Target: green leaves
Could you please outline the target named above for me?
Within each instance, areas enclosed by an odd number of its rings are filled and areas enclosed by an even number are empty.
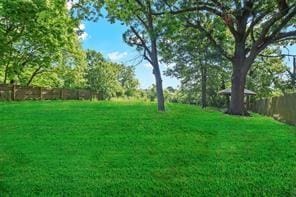
[[[18,80],[22,85],[27,85],[32,82],[26,81],[31,78],[29,73],[33,74],[37,69],[40,73],[47,72],[51,72],[59,65],[67,62],[67,58],[74,59],[76,63],[80,62],[79,66],[83,64],[83,56],[80,45],[77,36],[76,29],[79,23],[71,18],[66,8],[64,0],[52,0],[42,1],[34,0],[28,1],[20,0],[10,1],[0,0],[1,7],[0,10],[1,15],[0,24],[0,40],[2,44],[1,49],[0,69],[4,74],[2,79],[5,84],[11,79]]]
[[[88,65],[87,70],[87,84],[89,88],[97,92],[101,95],[101,99],[109,99],[116,96],[133,96],[138,88],[138,82],[135,78],[134,68],[130,67],[127,67],[123,65],[110,62],[105,60],[101,54],[97,52],[92,50],[87,50],[87,61]]]

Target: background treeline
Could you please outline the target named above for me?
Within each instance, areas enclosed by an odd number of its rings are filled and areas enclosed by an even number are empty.
[[[180,80],[181,84],[179,88],[175,88],[169,87],[164,90],[165,98],[169,101],[186,103],[191,104],[197,104],[203,106],[209,106],[224,107],[227,103],[227,98],[218,94],[220,90],[231,87],[231,65],[222,59],[216,58],[217,54],[208,55],[207,58],[201,59],[196,61],[182,60],[182,58],[177,55],[182,53],[177,53],[171,56],[172,58],[176,58],[174,66],[169,68],[164,74],[170,76],[178,78]],[[290,68],[285,64],[284,58],[269,58],[263,57],[256,60],[252,68],[248,74],[246,88],[254,91],[258,94],[250,99],[252,100],[283,95],[289,93],[295,92],[295,85],[293,85],[293,77],[291,74]],[[171,48],[177,49],[179,45]],[[184,55],[184,57],[193,57]],[[150,91],[154,89],[151,87]]]
[[[234,115],[248,115],[245,105],[244,89],[248,88],[257,92],[257,97],[266,97],[294,91],[296,74],[284,65],[281,53],[283,47],[294,44],[296,39],[296,5],[295,1],[279,0],[266,0],[262,1],[246,0],[194,0],[137,0],[133,1],[119,0],[102,1],[98,0],[86,0],[82,1],[72,1],[72,9],[74,16],[83,20],[90,20],[95,21],[103,16],[112,23],[118,21],[128,28],[123,36],[125,42],[139,51],[143,59],[152,66],[155,80],[155,86],[146,91],[150,94],[155,89],[159,111],[165,111],[164,103],[166,91],[163,87],[160,64],[168,64],[172,65],[165,74],[181,79],[181,87],[174,91],[175,100],[188,103],[199,103],[203,106],[212,105],[220,106],[221,98],[217,95],[217,91],[226,87],[231,89],[231,97],[227,113]]]
[[[190,1],[173,1],[169,4],[162,0],[154,1],[109,1],[104,4],[98,0],[78,1],[52,0],[43,1],[35,0],[0,0],[0,82],[5,84],[13,83],[25,86],[58,87],[65,88],[87,88],[98,92],[104,100],[114,97],[135,97],[154,101],[158,100],[160,110],[164,110],[163,100],[174,102],[216,106],[225,106],[225,98],[217,94],[219,90],[233,86],[233,76],[237,63],[228,59],[229,54],[235,54],[235,48],[238,44],[236,39],[233,39],[231,29],[225,27],[225,22],[230,28],[232,24],[227,24],[231,18],[216,18],[211,16],[210,12],[199,12],[193,9],[196,5]],[[134,67],[119,64],[108,61],[99,52],[83,49],[79,38],[84,31],[80,28],[81,20],[98,20],[102,15],[101,10],[103,6],[107,13],[106,17],[111,23],[118,20],[129,26],[123,37],[125,42],[139,51],[145,60],[151,64],[155,78],[155,85],[145,90],[139,90],[139,82],[135,77],[135,71]],[[281,41],[280,43],[271,45],[257,54],[248,72],[245,87],[258,93],[256,98],[261,98],[284,94],[295,91],[295,74],[285,64],[282,56],[280,47],[294,42]],[[266,9],[272,17],[278,12],[285,16],[276,4],[267,1],[257,6],[245,4],[238,3],[231,7],[233,1],[225,1],[224,5],[215,2],[208,5],[203,1],[199,2],[219,11],[247,9],[247,5],[259,14]],[[245,49],[246,57],[249,49],[255,38],[260,36],[262,25],[266,23],[266,19],[251,28],[253,37],[246,40]],[[162,89],[162,74],[178,78],[182,84],[177,88],[169,87]],[[296,10],[295,4],[291,4],[286,26],[293,30],[292,26]],[[170,65],[165,73],[160,73],[160,64]],[[232,16],[226,16],[239,18],[239,11]],[[263,10],[255,10],[260,6]],[[71,10],[66,6],[71,4]],[[294,30],[289,35],[295,35]],[[212,40],[208,38],[217,38]]]
[[[116,96],[134,96],[139,86],[139,82],[135,78],[134,68],[123,65],[110,62],[104,59],[98,51],[83,51],[79,37],[83,32],[80,28],[80,21],[72,18],[66,6],[66,0],[52,0],[44,1],[34,0],[30,1],[18,0],[8,1],[4,0],[0,0],[0,83],[7,84],[12,83],[24,86],[57,87],[60,88],[87,88],[97,92],[101,95],[102,99],[107,99]]]

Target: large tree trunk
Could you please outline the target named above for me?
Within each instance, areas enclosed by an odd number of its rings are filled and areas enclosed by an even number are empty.
[[[247,70],[247,66],[246,65],[242,65],[235,63],[234,63],[233,67],[232,82],[231,95],[231,99],[229,108],[228,113],[234,115],[248,115],[247,111],[244,104],[244,91],[246,82]]]
[[[151,36],[150,38],[151,42],[151,52],[150,57],[153,68],[153,73],[155,77],[156,85],[157,97],[158,107],[158,111],[165,111],[165,108],[163,90],[161,74],[158,58],[157,42],[157,38],[152,35]],[[153,30],[152,16],[150,14],[150,22],[149,20],[150,29]]]
[[[292,79],[292,88],[294,89],[296,85],[296,57],[293,57],[293,64]]]
[[[158,111],[165,111],[164,99],[163,90],[161,74],[159,67],[159,66],[157,63],[158,66],[154,66],[153,72],[155,77],[156,85],[157,97],[158,107]]]
[[[156,87],[157,98],[158,106],[158,111],[165,111],[164,98],[163,91],[162,80],[161,73],[159,65],[158,58],[157,49],[156,40],[152,39],[151,38],[152,46],[151,59],[153,66],[153,73],[155,77]]]
[[[156,85],[157,97],[158,107],[158,111],[165,111],[164,99],[162,82],[161,73],[159,64],[158,59],[158,54],[156,40],[157,39],[151,38],[151,60],[153,68],[153,73],[155,77]]]
[[[246,58],[245,40],[242,38],[240,38],[236,40],[234,57],[232,60],[233,71],[232,76],[231,83],[232,81],[231,95],[231,99],[229,108],[228,113],[234,115],[242,115],[240,116],[248,115],[248,113],[245,107],[244,102],[244,91],[246,83],[247,74],[251,64],[253,63],[254,58]]]
[[[207,91],[206,93],[207,89],[207,70],[206,65],[202,65],[201,70],[201,77],[202,85],[201,83],[202,87],[202,95],[201,102],[202,108],[208,107],[207,106]]]

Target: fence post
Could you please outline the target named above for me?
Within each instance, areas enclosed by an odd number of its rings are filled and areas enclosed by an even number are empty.
[[[39,88],[40,92],[40,100],[42,100],[42,87]]]
[[[60,89],[60,99],[63,100],[64,98],[64,93],[63,89],[64,88]]]
[[[15,91],[16,87],[14,83],[12,86],[12,90],[10,91],[12,91],[11,98],[14,102],[16,96],[15,94]]]

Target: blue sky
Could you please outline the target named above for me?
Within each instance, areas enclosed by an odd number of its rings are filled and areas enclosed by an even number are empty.
[[[84,23],[86,35],[87,35],[83,41],[83,47],[86,49],[93,49],[100,52],[108,59],[114,62],[121,63],[128,65],[136,65],[141,58],[136,58],[140,56],[140,55],[135,49],[127,45],[122,39],[122,35],[125,31],[126,27],[119,23],[111,24],[106,20],[101,18],[98,22],[95,23],[86,21]],[[146,88],[154,84],[154,77],[152,73],[152,69],[148,62],[143,61],[142,63],[136,66],[136,75],[140,82],[142,88]],[[177,79],[169,77],[163,75],[163,83],[164,87],[173,86],[171,87],[176,87],[179,85],[179,81]],[[296,54],[296,45],[289,47],[289,54]],[[292,58],[286,58],[287,65],[291,67],[293,62]],[[169,66],[161,64],[161,70],[164,71]],[[288,53],[287,49],[283,49],[283,53]]]
[[[141,60],[140,55],[135,49],[127,45],[122,39],[122,35],[125,31],[126,27],[119,23],[111,24],[104,19],[100,19],[97,23],[89,22],[84,22],[85,27],[85,31],[87,35],[83,42],[83,47],[86,49],[93,49],[100,52],[108,59],[115,62],[122,63],[128,65],[136,65],[136,71],[136,75],[140,82],[142,88],[146,88],[154,84],[154,77],[152,73],[152,69],[148,62],[144,61],[141,64],[137,65],[140,60]],[[171,87],[176,87],[179,85],[179,81],[174,78],[163,76],[163,83],[164,87],[173,86]],[[161,65],[162,71],[166,70],[167,65]]]
[[[286,47],[289,49],[282,49],[282,53],[285,54],[296,55],[296,46],[295,44],[291,46]],[[285,60],[286,63],[291,69],[293,65],[293,58],[291,57],[286,57]]]

